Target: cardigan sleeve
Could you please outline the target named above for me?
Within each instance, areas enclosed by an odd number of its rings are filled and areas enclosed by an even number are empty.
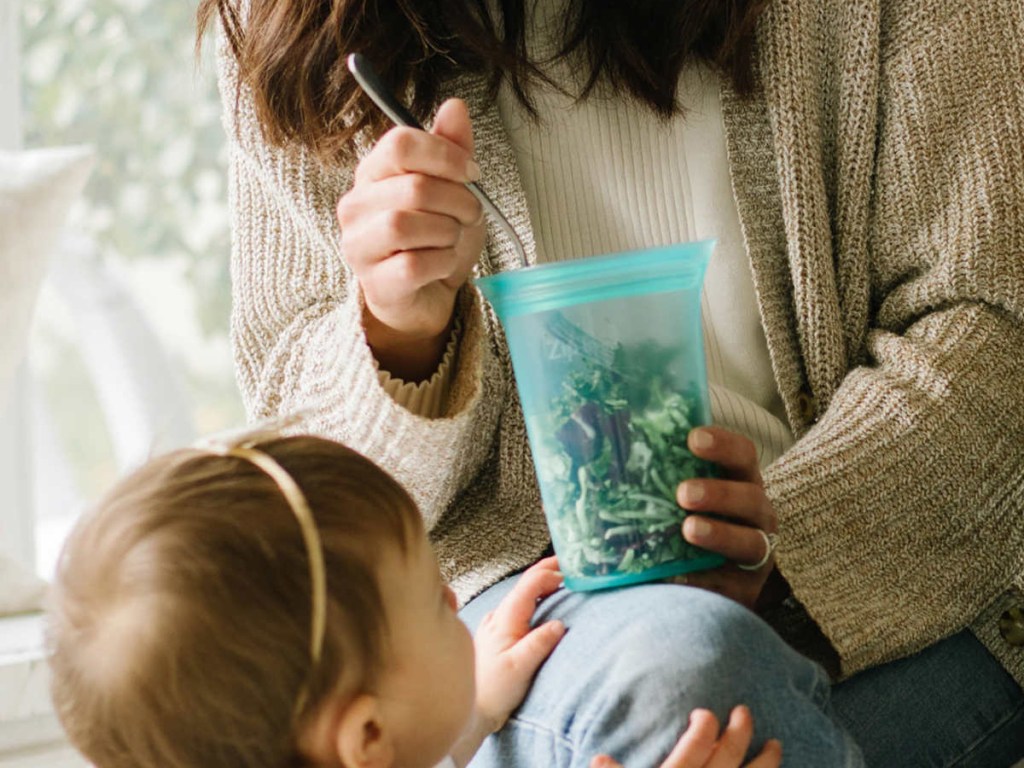
[[[1024,153],[1024,95],[1019,75],[1024,69],[1019,13],[1012,4],[988,2],[963,7],[910,44],[897,40],[883,53],[870,253],[872,318],[864,363],[848,372],[817,423],[764,476],[784,533],[778,563],[797,596],[839,653],[844,675],[911,653],[967,626],[1014,584],[1024,583]]]
[[[468,284],[460,293],[456,309],[461,339],[448,361],[447,397],[437,418],[427,418],[405,408],[387,393],[363,330],[362,294],[343,260],[335,211],[337,200],[351,183],[353,167],[327,167],[301,147],[274,148],[264,141],[246,87],[239,88],[237,64],[221,34],[218,50],[218,71],[230,157],[232,228],[232,339],[238,380],[250,419],[268,419],[304,412],[304,428],[350,444],[392,473],[412,494],[430,527],[478,472],[491,452],[508,381],[488,339],[489,325],[479,293]]]

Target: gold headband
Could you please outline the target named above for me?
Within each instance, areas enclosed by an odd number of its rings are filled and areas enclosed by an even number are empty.
[[[257,443],[278,435],[264,431],[257,433],[249,432],[247,441],[231,445],[209,440],[196,446],[197,450],[216,455],[237,458],[250,462],[270,477],[277,485],[299,523],[308,558],[312,595],[310,651],[311,667],[315,668],[320,661],[326,625],[326,575],[321,539],[307,499],[291,475],[270,455],[253,446]],[[297,701],[295,711],[296,717],[304,708],[308,695],[308,687],[304,686]]]

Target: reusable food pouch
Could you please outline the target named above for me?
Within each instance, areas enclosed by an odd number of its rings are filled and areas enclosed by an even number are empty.
[[[497,312],[506,334],[549,529],[566,585],[572,590],[585,591],[649,581],[720,565],[724,558],[686,543],[681,536],[682,511],[676,500],[677,485],[687,478],[714,475],[714,465],[696,458],[685,446],[690,429],[710,422],[700,305],[703,277],[715,242],[710,240],[530,267],[480,278],[475,282]]]

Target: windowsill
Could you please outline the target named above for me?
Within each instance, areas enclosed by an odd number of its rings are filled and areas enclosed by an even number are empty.
[[[26,614],[0,618],[0,766],[69,768],[86,764],[68,745],[53,709],[49,693],[49,671],[45,658],[43,619],[42,614]]]

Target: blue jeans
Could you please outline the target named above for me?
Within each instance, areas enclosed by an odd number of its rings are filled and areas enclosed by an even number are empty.
[[[785,766],[823,768],[864,765],[859,748],[831,716],[829,679],[821,668],[787,646],[765,622],[736,603],[699,589],[660,584],[583,595],[562,591],[541,602],[534,621],[561,619],[569,630],[537,676],[525,702],[500,732],[488,739],[472,763],[472,768],[586,768],[594,754],[609,753],[628,768],[657,768],[685,728],[692,708],[711,708],[723,723],[732,707],[742,703],[752,708],[756,731],[750,754],[756,753],[768,737],[782,740]],[[472,629],[514,584],[514,576],[487,590],[463,609],[462,618]]]
[[[831,697],[836,714],[862,746],[868,766],[881,768],[1007,768],[1024,757],[1024,692],[972,634],[965,630],[911,657],[868,670],[834,687]]]

